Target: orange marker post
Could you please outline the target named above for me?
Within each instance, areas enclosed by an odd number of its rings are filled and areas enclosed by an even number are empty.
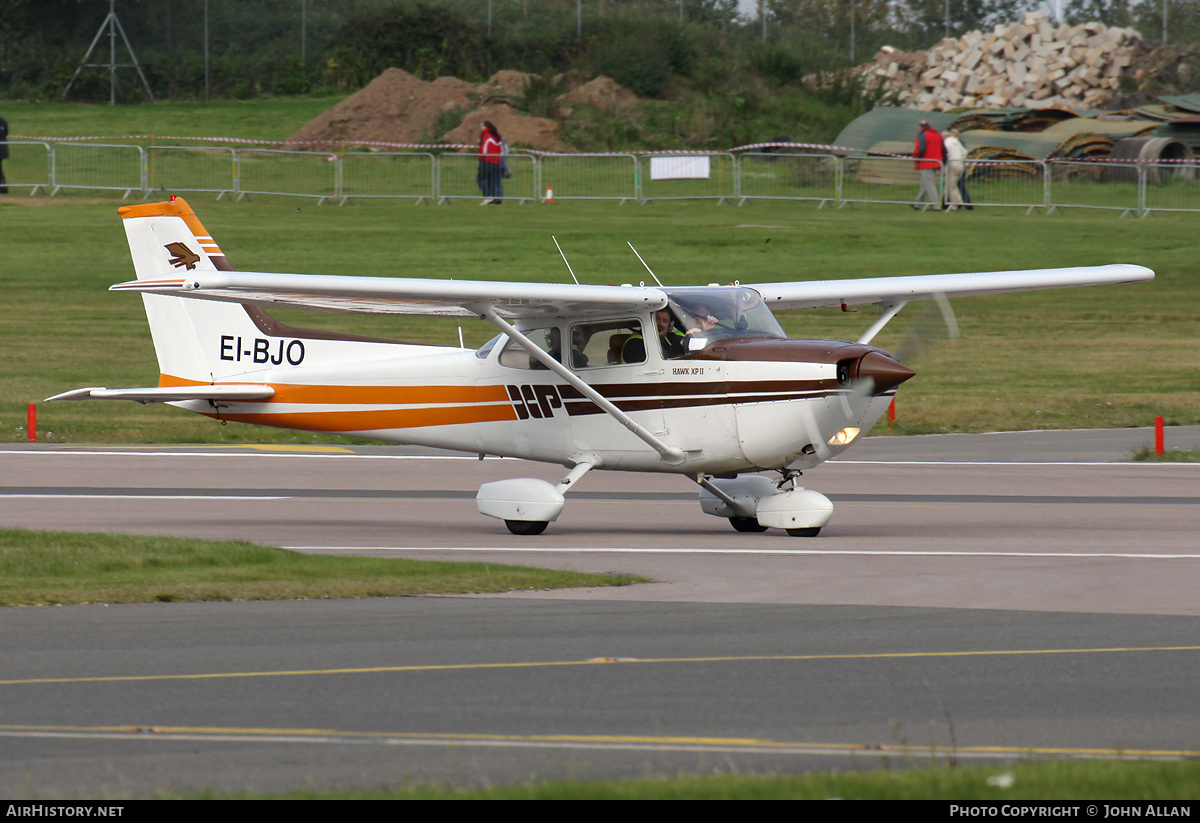
[[[1155,451],[1157,456],[1163,456],[1165,451],[1164,424],[1164,418],[1158,415],[1155,419]]]
[[[36,442],[36,404],[30,403],[27,410],[27,442],[32,443]]]

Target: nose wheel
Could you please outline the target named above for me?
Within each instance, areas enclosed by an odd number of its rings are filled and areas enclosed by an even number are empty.
[[[786,529],[787,535],[794,537],[817,537],[821,530],[818,526],[817,528],[792,528]]]
[[[505,520],[505,525],[512,534],[522,536],[534,536],[542,534],[546,529],[548,525],[548,521],[535,521]]]

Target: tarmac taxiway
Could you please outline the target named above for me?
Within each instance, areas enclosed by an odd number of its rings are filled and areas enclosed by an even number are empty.
[[[10,447],[0,451],[0,524],[11,527],[243,538],[310,551],[479,560],[637,573],[660,582],[619,589],[378,600],[89,606],[1,610],[0,792],[10,797],[139,796],[164,788],[176,791],[353,787],[412,781],[476,783],[570,776],[603,778],[683,771],[795,771],[986,756],[1195,753],[1200,726],[1193,695],[1200,662],[1200,547],[1200,465],[1123,462],[1150,434],[1134,430],[874,439],[803,479],[835,501],[835,518],[817,539],[739,533],[699,511],[694,486],[679,477],[592,473],[570,497],[563,516],[539,538],[518,538],[474,510],[479,483],[518,475],[558,480],[561,468],[400,448]],[[1200,431],[1167,431],[1179,447],[1194,447]]]

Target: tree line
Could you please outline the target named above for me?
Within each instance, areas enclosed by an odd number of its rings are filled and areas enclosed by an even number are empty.
[[[884,43],[908,50],[926,48],[941,38],[1014,20],[1039,3],[1025,0],[759,0],[752,17],[740,17],[737,0],[206,0],[117,0],[114,12],[157,99],[246,98],[355,90],[392,65],[426,79],[448,74],[479,82],[503,67],[543,75],[569,71],[609,75],[645,98],[662,96],[681,86],[704,92],[721,92],[753,82],[768,85],[796,85],[807,75],[829,72],[869,59]],[[89,45],[96,44],[88,63],[110,63],[110,44],[115,44],[117,64],[130,62],[121,37],[109,38],[108,0],[5,0],[0,15],[0,97],[10,99],[60,99],[77,72],[69,99],[104,103],[109,97],[109,69],[97,66],[79,69]],[[1064,9],[1064,22],[1094,21],[1138,28],[1148,40],[1161,37],[1161,16],[1166,10],[1171,40],[1200,40],[1200,0],[1071,0]],[[135,103],[146,96],[133,70],[119,69],[118,100]]]

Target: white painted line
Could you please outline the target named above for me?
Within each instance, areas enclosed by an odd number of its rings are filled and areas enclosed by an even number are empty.
[[[154,743],[166,742],[300,744],[318,745],[461,748],[465,747],[646,752],[697,752],[735,754],[760,754],[776,756],[836,756],[852,758],[905,756],[914,753],[913,749],[888,745],[875,747],[858,744],[807,744],[803,743],[674,741],[609,741],[565,738],[556,740],[471,738],[463,735],[431,736],[418,738],[382,733],[367,737],[353,733],[303,734],[244,732],[217,732],[209,733],[135,730],[127,732],[112,731],[0,730],[0,737],[34,739],[112,740]],[[1126,754],[1116,751],[1103,753],[1087,750],[1078,754],[1092,759],[1103,758],[1114,760],[1188,757],[1192,752],[1137,752]],[[996,751],[955,749],[955,758],[988,760],[1041,754],[1036,750],[1011,750],[998,747]],[[1077,753],[1068,751],[1067,757]]]
[[[738,556],[765,555],[796,556],[864,556],[897,557],[986,557],[1100,559],[1179,559],[1200,560],[1200,554],[1157,554],[1072,552],[930,551],[808,549],[644,548],[620,547],[445,547],[381,546],[282,546],[286,549],[301,551],[347,551],[453,552],[558,553],[578,554],[593,553],[679,554],[718,554]]]
[[[1066,467],[1152,467],[1174,466],[1190,468],[1200,468],[1200,463],[1139,461],[1140,462],[1044,462],[1040,461],[1026,462],[1004,461],[948,461],[882,460],[844,460],[836,458],[823,464],[824,466],[841,465],[887,465],[910,466],[1004,466],[1023,467],[1034,466],[1043,467],[1047,466]]]
[[[389,459],[395,461],[459,461],[481,462],[478,455],[359,455],[355,453],[301,452],[268,450],[256,451],[127,451],[119,449],[91,451],[67,449],[51,451],[21,449],[17,450],[0,450],[0,456],[13,455],[111,457],[115,455],[123,457],[169,457],[175,459],[183,457],[282,457],[316,459]],[[1200,463],[1181,463],[1146,461],[1081,462],[1077,461],[938,461],[934,459],[919,462],[912,459],[842,459],[838,457],[822,465],[932,465],[945,465],[950,468],[965,465],[1009,465],[1014,468],[1053,465],[1057,467],[1077,467],[1132,468],[1138,470],[1169,467],[1176,470],[1200,469]],[[513,463],[536,463],[520,457],[501,457],[486,455],[486,462],[509,461]]]
[[[462,461],[481,462],[477,455],[391,455],[375,454],[291,452],[267,450],[247,452],[235,451],[129,451],[116,448],[111,450],[88,451],[80,450],[0,450],[0,455],[114,456],[186,458],[190,457],[213,458],[286,458],[329,459]],[[1153,467],[1174,467],[1178,469],[1200,469],[1200,463],[1141,461],[1084,462],[1072,461],[1057,462],[1039,461],[958,461],[936,460],[853,460],[836,458],[821,465],[943,466],[950,467],[976,466],[1041,467],[1114,467],[1143,469]],[[507,458],[488,455],[483,459],[489,461],[506,460],[516,463],[535,463],[521,458]]]
[[[476,455],[370,455],[347,453],[330,454],[326,453],[300,453],[269,451],[245,452],[188,451],[164,452],[127,451],[118,449],[100,451],[87,451],[65,450],[60,451],[22,450],[4,451],[0,453],[5,455],[110,456],[154,457],[169,457],[174,459],[188,457],[215,457],[228,458],[245,457],[262,458],[266,457],[339,459],[354,458],[360,459],[405,460],[465,460],[480,462]],[[490,461],[504,459],[519,461],[519,458],[504,458],[488,455],[485,459]]]
[[[118,500],[122,499],[137,500],[242,500],[248,501],[265,500],[286,500],[294,498],[282,496],[224,495],[183,495],[179,494],[171,495],[165,494],[157,495],[135,494],[0,494],[0,501],[11,499],[77,499]]]

